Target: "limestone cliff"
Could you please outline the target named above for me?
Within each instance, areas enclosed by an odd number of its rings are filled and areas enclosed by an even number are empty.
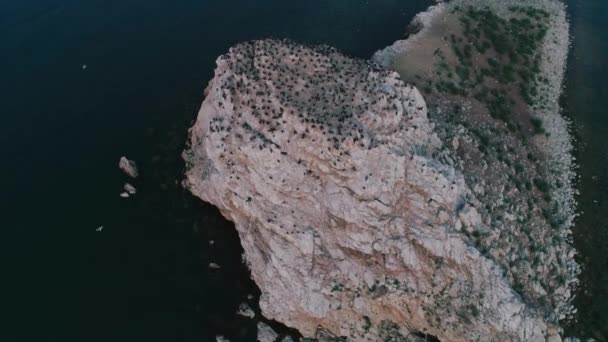
[[[496,264],[480,253],[465,232],[489,231],[478,212],[481,205],[467,187],[463,176],[445,161],[445,152],[427,117],[425,102],[416,88],[403,82],[398,74],[362,60],[347,58],[329,47],[306,47],[283,41],[266,40],[239,44],[218,59],[214,78],[210,82],[195,125],[191,129],[190,147],[183,153],[187,164],[185,186],[195,195],[219,208],[224,216],[235,223],[253,278],[262,291],[260,305],[264,316],[298,329],[304,336],[314,336],[318,329],[359,341],[376,341],[390,334],[413,338],[425,332],[444,341],[542,341],[551,330],[540,315],[527,307]]]

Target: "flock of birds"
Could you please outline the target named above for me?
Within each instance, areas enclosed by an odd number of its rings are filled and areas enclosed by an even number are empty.
[[[370,61],[346,57],[333,48],[326,46],[305,46],[286,40],[264,40],[242,43],[230,49],[229,53],[219,58],[215,78],[207,90],[214,114],[208,116],[207,141],[216,145],[216,151],[228,170],[232,170],[231,179],[240,180],[241,173],[233,171],[242,162],[233,156],[244,148],[267,151],[275,155],[277,164],[285,160],[284,156],[298,164],[294,169],[300,169],[308,176],[319,179],[314,157],[303,157],[303,149],[310,148],[314,154],[329,162],[336,170],[357,171],[351,157],[351,152],[358,149],[369,150],[386,143],[385,137],[401,130],[416,129],[415,125],[407,125],[414,113],[422,110],[406,92],[411,86],[405,84],[396,73],[385,69]],[[289,234],[304,233],[305,229],[295,224],[284,227],[276,215],[267,219],[268,224],[278,223]],[[284,179],[274,179],[271,172],[265,175],[271,182],[292,183],[287,174],[279,175]],[[251,202],[254,195],[244,195],[245,202]],[[373,175],[365,173],[365,182]],[[296,184],[293,190],[300,191]],[[292,209],[290,216],[295,214]]]
[[[215,77],[221,81],[213,83],[217,109],[231,114],[210,119],[208,134],[221,134],[223,144],[230,135],[242,141],[254,142],[258,150],[271,149],[287,154],[286,146],[293,141],[310,141],[311,145],[319,145],[338,158],[332,162],[336,166],[346,160],[352,148],[371,149],[384,143],[382,135],[406,129],[404,117],[415,105],[413,100],[405,98],[399,92],[399,87],[407,87],[394,72],[384,69],[369,61],[346,57],[333,48],[326,46],[309,47],[286,40],[263,40],[243,43],[234,47],[218,61],[220,73]],[[390,121],[399,123],[390,126],[391,132],[382,132],[383,122],[391,115]]]

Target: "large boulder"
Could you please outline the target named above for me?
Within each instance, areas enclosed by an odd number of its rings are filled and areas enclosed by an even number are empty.
[[[297,329],[305,336],[315,336],[319,328],[337,336],[374,341],[389,335],[420,336],[424,332],[445,341],[486,341],[545,340],[546,322],[525,305],[494,262],[481,255],[463,231],[487,231],[476,208],[480,205],[455,169],[438,161],[443,149],[427,117],[426,104],[417,89],[401,81],[397,74],[362,60],[349,58],[328,47],[307,47],[284,41],[266,40],[239,44],[218,59],[214,78],[210,81],[184,157],[187,164],[185,186],[197,197],[218,207],[224,216],[235,223],[253,278],[262,291],[260,305],[263,315]]]

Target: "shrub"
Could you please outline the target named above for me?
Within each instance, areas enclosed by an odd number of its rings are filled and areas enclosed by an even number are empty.
[[[534,184],[541,192],[546,193],[550,191],[550,185],[544,180],[539,178],[535,178],[534,180]]]
[[[538,118],[533,117],[529,118],[533,128],[533,133],[536,134],[540,134],[545,133],[545,131],[542,124],[542,120]]]

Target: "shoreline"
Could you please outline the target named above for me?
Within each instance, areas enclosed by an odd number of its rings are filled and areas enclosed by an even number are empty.
[[[429,30],[432,20],[437,16],[442,14],[446,9],[447,5],[444,3],[437,3],[439,4],[429,6],[426,11],[418,13],[412,20],[409,25],[419,25],[420,29],[416,32],[408,36],[407,38],[395,41],[393,44],[375,52],[371,59],[373,61],[377,63],[383,67],[388,68],[399,54],[405,53]]]
[[[564,78],[567,66],[567,60],[570,48],[570,39],[569,24],[566,17],[566,10],[565,5],[558,3],[551,3],[558,8],[558,22],[551,26],[551,30],[543,45],[542,55],[546,57],[541,64],[541,72],[550,80],[548,85],[541,92],[533,108],[538,116],[543,120],[543,125],[550,135],[537,143],[549,157],[546,167],[554,182],[558,182],[564,185],[553,190],[554,196],[559,202],[562,216],[565,221],[561,236],[572,244],[574,221],[578,215],[575,196],[578,191],[576,186],[577,168],[574,155],[574,137],[572,133],[572,123],[564,114],[559,102],[565,88]],[[559,319],[571,319],[576,310],[571,302],[573,293],[579,282],[578,277],[580,266],[574,262],[575,251],[574,247],[568,256],[573,261],[569,266],[577,275],[569,285],[569,292],[564,294],[564,299],[568,306]],[[543,109],[541,96],[546,96]]]

